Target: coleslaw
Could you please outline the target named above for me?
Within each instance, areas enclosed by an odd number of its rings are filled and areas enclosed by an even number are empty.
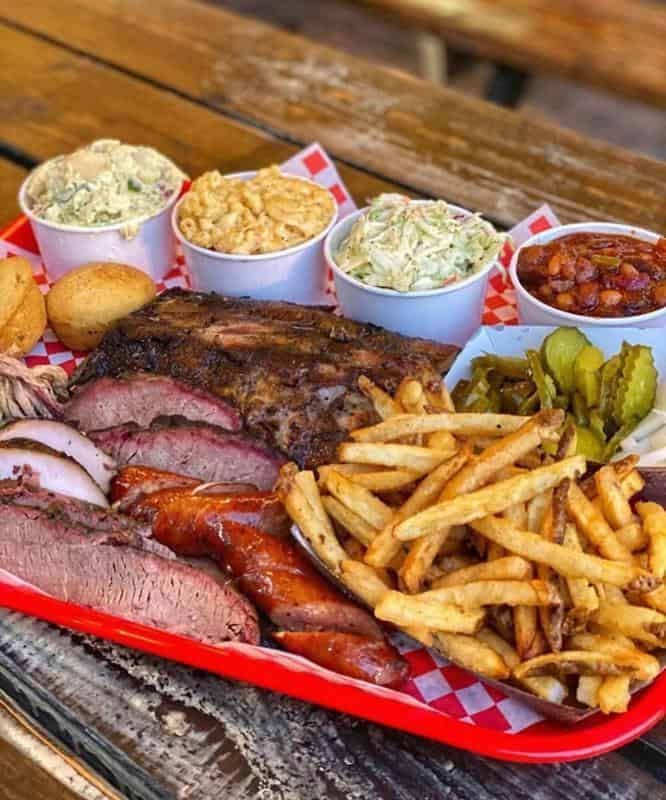
[[[381,194],[373,200],[367,211],[359,217],[335,254],[336,263],[342,271],[368,285],[405,292],[439,289],[469,277],[498,256],[508,236],[498,232],[477,214],[462,215],[452,209],[443,200],[431,201],[415,201],[398,194]]]

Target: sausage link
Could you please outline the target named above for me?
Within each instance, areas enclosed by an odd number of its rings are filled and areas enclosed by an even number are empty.
[[[406,679],[408,672],[408,665],[391,644],[386,642],[358,635],[326,631],[322,632],[293,632],[281,631],[274,634],[274,638],[289,651],[303,656],[324,667],[345,675],[390,688],[398,688]]]

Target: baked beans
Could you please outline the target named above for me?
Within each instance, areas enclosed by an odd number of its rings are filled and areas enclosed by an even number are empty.
[[[628,236],[599,233],[577,233],[567,235],[543,245],[535,245],[523,248],[518,257],[517,272],[520,282],[534,297],[555,308],[575,314],[600,317],[620,317],[644,314],[666,306],[666,237],[653,243]]]

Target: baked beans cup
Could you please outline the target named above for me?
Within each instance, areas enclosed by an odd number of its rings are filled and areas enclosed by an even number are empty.
[[[528,325],[610,327],[630,327],[646,328],[666,326],[666,307],[642,314],[613,317],[601,317],[564,311],[546,304],[532,295],[521,283],[517,273],[518,260],[523,249],[535,245],[543,245],[567,235],[578,233],[597,233],[628,236],[655,244],[661,237],[657,234],[645,229],[622,224],[599,222],[586,222],[559,226],[536,234],[521,245],[514,253],[509,266],[509,273],[516,295],[520,324]]]
[[[338,302],[344,315],[359,322],[369,322],[408,336],[424,338],[460,345],[464,345],[481,324],[489,276],[497,261],[492,257],[474,273],[468,277],[439,289],[408,292],[402,292],[368,285],[347,274],[338,267],[334,255],[360,215],[366,213],[368,209],[364,208],[349,215],[335,225],[327,236],[324,246],[326,261],[333,273]],[[458,216],[468,216],[472,212],[451,204],[446,205]],[[432,201],[413,201],[426,203]]]
[[[196,245],[187,240],[179,226],[179,209],[185,196],[173,208],[171,220],[173,233],[180,243],[190,275],[193,290],[207,292],[215,292],[234,297],[246,296],[263,300],[281,300],[308,305],[331,303],[326,298],[327,272],[322,249],[322,241],[337,220],[337,203],[332,195],[334,211],[328,224],[315,236],[297,245],[281,250],[251,255],[219,252]],[[223,176],[244,181],[256,176],[255,170]],[[298,179],[312,184],[303,177]]]

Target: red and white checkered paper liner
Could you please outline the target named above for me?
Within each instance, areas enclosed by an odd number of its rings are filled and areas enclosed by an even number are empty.
[[[401,689],[408,695],[451,717],[487,728],[514,733],[520,732],[542,720],[541,716],[527,705],[480,680],[469,672],[449,663],[437,653],[420,645],[405,635],[393,634],[394,643],[410,664],[412,676]],[[285,172],[309,178],[331,190],[338,202],[340,219],[357,209],[329,156],[320,145],[314,143],[281,165]],[[32,263],[35,277],[43,292],[48,290],[49,284],[27,219],[21,218],[6,230],[0,241],[0,259],[10,255],[21,255]],[[483,324],[514,324],[518,322],[514,290],[499,270],[494,270],[490,277]],[[42,339],[25,359],[29,366],[56,364],[71,373],[86,354],[68,350],[48,328]],[[543,206],[510,231],[514,248],[534,234],[557,225],[558,220],[548,206]],[[178,256],[176,262],[158,288],[189,287],[189,280],[182,257]],[[299,658],[271,650],[264,653],[264,658],[275,658],[295,664]],[[504,266],[508,265],[513,249],[508,242],[500,258]],[[330,275],[328,292],[334,305],[336,300]],[[322,670],[304,661],[299,669]],[[334,680],[345,682],[345,678],[336,675]]]

